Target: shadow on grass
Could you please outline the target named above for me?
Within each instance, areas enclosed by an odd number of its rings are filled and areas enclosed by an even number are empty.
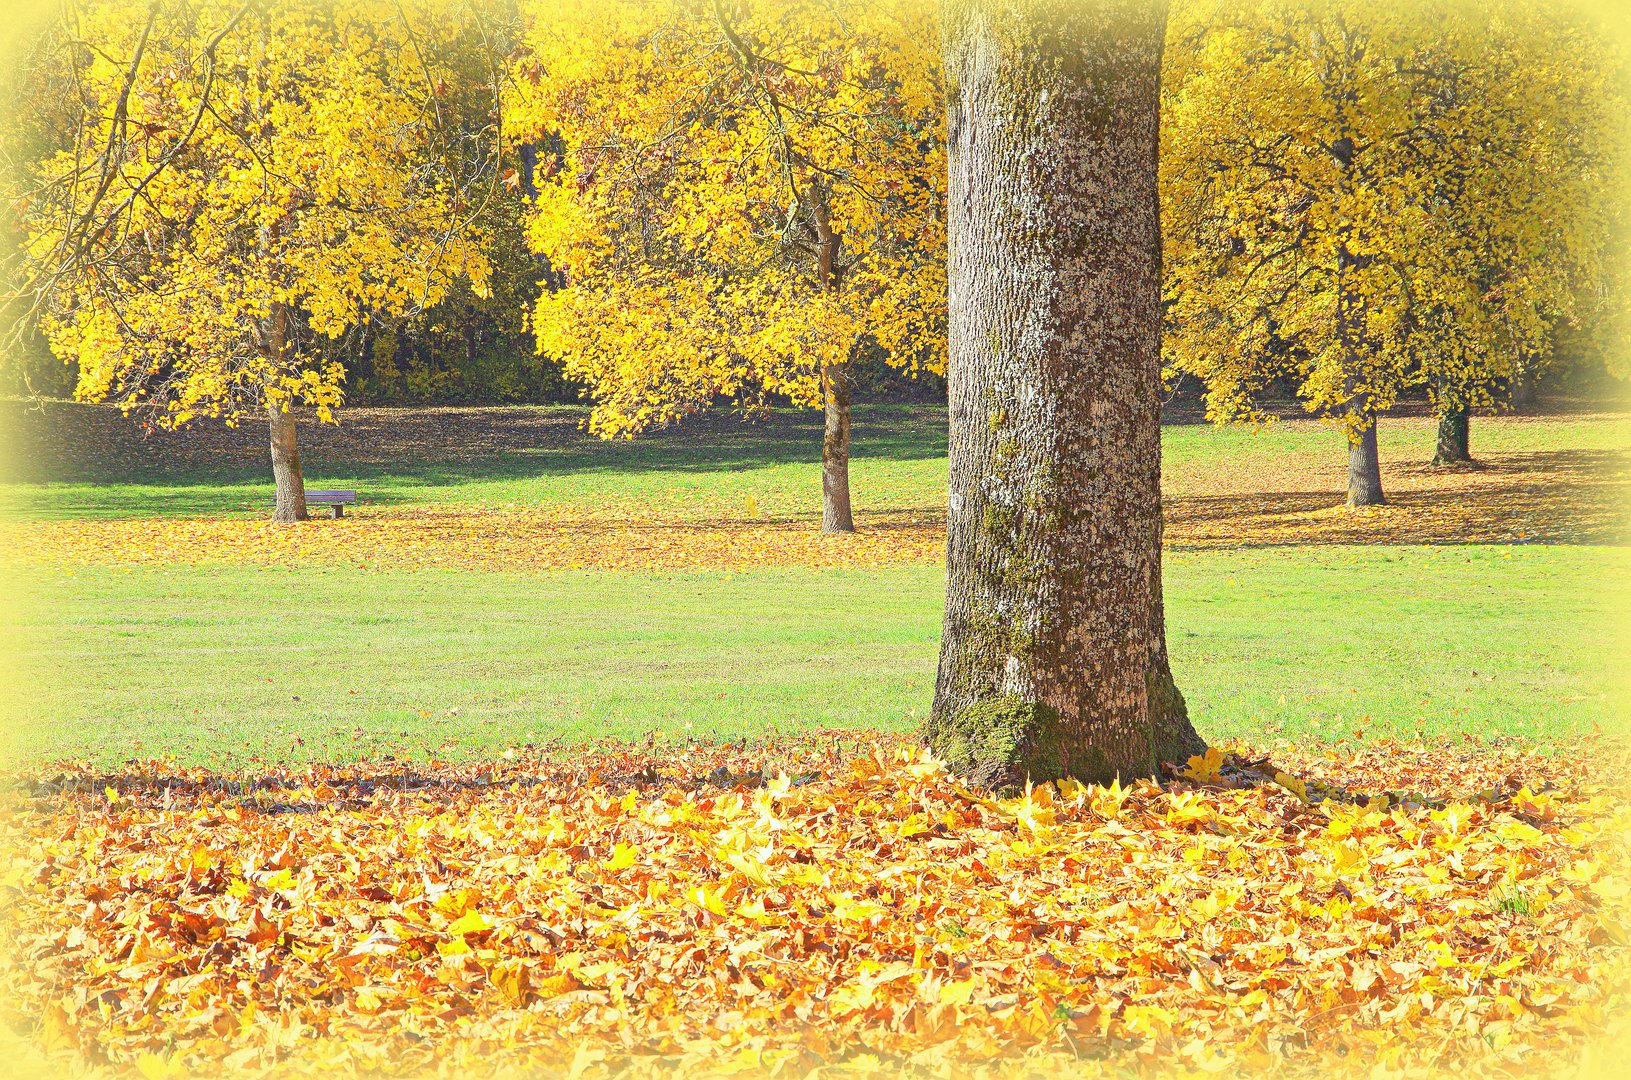
[[[645,473],[718,474],[785,465],[818,465],[823,422],[819,413],[782,411],[752,421],[727,413],[704,415],[633,440],[603,440],[582,430],[588,409],[572,406],[486,408],[359,409],[347,412],[338,427],[302,417],[300,440],[308,487],[345,484],[367,490],[369,504],[395,505],[423,501],[422,492],[473,484],[500,484],[566,476],[621,478]],[[86,517],[231,515],[266,511],[271,491],[266,435],[260,426],[200,422],[178,433],[153,430],[111,408],[63,402],[37,404],[0,402],[0,415],[9,443],[0,480],[43,487],[20,500],[22,516]],[[864,405],[855,407],[854,452],[857,458],[909,461],[942,459],[946,453],[945,409],[936,406]],[[85,486],[132,488],[127,492],[98,491],[92,500],[71,493]]]
[[[574,406],[515,406],[484,408],[361,409],[345,412],[340,425],[323,425],[303,415],[299,433],[304,464],[313,475],[402,476],[426,486],[482,479],[532,476],[540,472],[623,471],[642,469],[717,471],[819,461],[823,418],[815,411],[778,411],[757,419],[744,419],[726,412],[706,414],[632,440],[603,440],[582,430],[589,410]],[[269,470],[265,431],[256,423],[231,427],[204,420],[180,432],[153,431],[107,407],[53,401],[40,406],[10,401],[0,405],[13,451],[5,480],[35,482],[150,483],[259,482]],[[941,407],[914,405],[857,405],[854,439],[861,454],[890,459],[931,459],[946,454],[945,410]]]
[[[1415,544],[1442,545],[1472,543],[1624,544],[1631,541],[1631,461],[1623,452],[1578,450],[1505,453],[1468,466],[1395,465],[1393,486],[1384,507],[1354,511],[1346,508],[1341,490],[1272,491],[1167,498],[1165,544],[1170,549],[1330,544]]]
[[[644,797],[674,790],[704,794],[750,791],[774,782],[796,787],[845,775],[857,758],[917,746],[915,736],[838,728],[794,737],[773,735],[716,742],[694,739],[670,746],[650,739],[636,744],[603,737],[584,747],[557,740],[514,757],[504,755],[455,763],[431,760],[417,764],[392,757],[344,762],[287,763],[252,757],[236,768],[181,767],[166,759],[127,762],[121,770],[50,766],[7,777],[12,792],[46,806],[89,803],[94,810],[172,811],[176,806],[244,808],[265,816],[368,810],[403,800],[437,810],[497,792],[547,787],[566,799],[618,798],[632,791]],[[1382,782],[1354,756],[1348,776],[1308,782],[1320,797],[1359,805],[1381,795],[1391,806],[1403,801],[1431,809],[1452,802],[1508,803],[1528,779],[1510,770],[1497,791],[1483,784],[1464,788],[1448,776],[1430,792],[1402,792]],[[1170,792],[1247,787],[1277,788],[1280,771],[1273,753],[1260,753],[1234,743],[1219,780],[1201,782],[1184,775],[1178,763],[1164,763],[1157,784]],[[1534,755],[1536,746],[1507,737],[1477,738],[1467,735],[1429,740],[1439,750],[1464,759],[1507,754]],[[1624,753],[1624,739],[1595,733],[1575,740],[1576,752]],[[1291,816],[1320,813],[1311,805],[1290,809]],[[1378,761],[1386,761],[1385,745],[1369,750]],[[1295,763],[1283,771],[1299,774]]]

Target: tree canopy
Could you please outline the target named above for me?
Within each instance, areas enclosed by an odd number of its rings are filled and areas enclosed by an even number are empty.
[[[585,383],[595,403],[589,427],[606,436],[627,435],[695,413],[723,397],[750,411],[776,397],[829,411],[827,466],[843,469],[839,528],[847,527],[848,367],[868,347],[907,371],[944,371],[944,154],[933,11],[920,3],[829,3],[806,1],[628,3],[552,4],[534,20],[516,82],[512,121],[519,138],[559,140],[533,177],[538,192],[529,236],[563,281],[540,299],[535,319],[540,350],[561,360],[568,375]]]
[[[343,398],[341,370],[307,346],[312,337],[336,337],[371,311],[394,312],[436,301],[461,273],[481,282],[487,271],[478,238],[466,228],[470,192],[456,190],[438,167],[435,122],[438,74],[421,64],[412,21],[444,17],[423,6],[411,15],[395,5],[294,3],[249,7],[213,0],[147,10],[112,0],[88,6],[59,35],[61,71],[76,86],[81,120],[42,171],[45,179],[29,210],[31,257],[60,272],[44,323],[57,350],[78,361],[80,396],[130,406],[158,404],[160,423],[181,424],[198,414],[235,418],[251,407],[301,402],[327,415]]]
[[[1203,380],[1209,416],[1220,421],[1263,419],[1263,392],[1289,382],[1310,409],[1340,421],[1356,439],[1404,393],[1423,386],[1443,411],[1490,405],[1522,365],[1531,370],[1549,356],[1556,329],[1579,321],[1582,299],[1599,289],[1621,154],[1614,52],[1579,15],[1554,4],[1519,5],[1493,13],[1446,1],[1391,7],[1349,2],[1225,4],[1201,0],[1179,7],[1169,38],[1163,154],[1168,366]]]

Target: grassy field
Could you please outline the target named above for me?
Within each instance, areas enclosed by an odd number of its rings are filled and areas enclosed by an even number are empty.
[[[13,451],[4,491],[15,549],[45,529],[70,552],[81,524],[105,529],[127,521],[149,533],[102,533],[87,565],[42,555],[15,566],[6,632],[14,672],[8,757],[19,762],[83,755],[101,761],[173,753],[189,761],[493,754],[510,747],[607,737],[672,741],[834,728],[910,729],[931,699],[941,605],[942,570],[924,556],[945,499],[944,411],[899,405],[861,409],[854,470],[858,503],[866,514],[894,512],[921,535],[908,560],[827,571],[795,567],[648,573],[426,568],[375,562],[368,568],[301,555],[297,564],[210,562],[215,552],[183,549],[137,566],[122,543],[177,525],[142,526],[140,518],[220,518],[257,531],[269,501],[260,431],[204,432],[144,440],[131,423],[107,411],[59,406],[7,416]],[[1538,746],[1622,717],[1631,682],[1620,627],[1631,574],[1623,545],[1629,426],[1625,414],[1480,420],[1473,440],[1484,465],[1474,470],[1432,470],[1430,417],[1390,418],[1382,448],[1395,505],[1379,515],[1339,511],[1343,464],[1337,435],[1313,422],[1220,430],[1186,422],[1164,430],[1169,511],[1168,634],[1182,683],[1203,731],[1269,746],[1276,739],[1502,735]],[[589,517],[575,544],[593,549],[597,522],[647,521],[653,535],[755,519],[804,531],[817,510],[814,416],[782,415],[745,429],[731,420],[710,421],[643,441],[602,444],[578,431],[576,409],[362,411],[306,442],[309,484],[354,484],[365,493],[345,543],[377,546],[406,521],[437,541],[437,514],[458,516],[459,543],[478,552],[526,518],[513,515],[566,509]],[[1507,538],[1504,544],[1457,544],[1445,540]]]
[[[105,763],[155,753],[200,763],[250,756],[341,760],[382,754],[454,756],[607,736],[631,740],[731,739],[832,727],[911,728],[931,701],[943,589],[938,567],[908,566],[861,571],[646,574],[367,573],[350,569],[179,568],[169,571],[96,567],[27,573],[23,619],[13,623],[21,676],[10,723],[13,756],[24,761],[80,755]],[[1610,630],[1631,570],[1615,550],[1561,547],[1334,547],[1206,552],[1176,557],[1168,571],[1170,647],[1194,713],[1206,733],[1255,741],[1459,734],[1512,736],[1543,745],[1611,723],[1630,683]]]

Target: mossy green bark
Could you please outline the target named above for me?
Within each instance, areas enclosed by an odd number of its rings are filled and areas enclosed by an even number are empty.
[[[1047,780],[1061,776],[1065,760],[1060,748],[1066,736],[1061,728],[1058,713],[1043,703],[1028,701],[1014,694],[978,700],[955,716],[945,718],[925,732],[927,745],[957,774],[995,791],[1008,793],[1022,788],[1029,779]]]

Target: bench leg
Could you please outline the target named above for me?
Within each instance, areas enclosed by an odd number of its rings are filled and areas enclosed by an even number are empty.
[[[332,519],[339,519],[343,517],[343,505],[337,503],[332,506]]]

